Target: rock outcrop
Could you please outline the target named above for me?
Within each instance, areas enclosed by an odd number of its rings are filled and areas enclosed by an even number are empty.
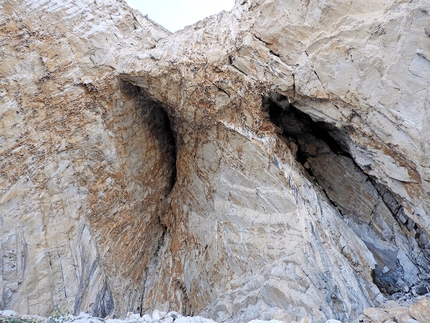
[[[95,2],[83,1],[56,2],[46,1],[13,1],[2,3],[1,26],[1,186],[1,255],[2,259],[1,284],[1,308],[15,308],[18,312],[48,315],[58,310],[73,312],[92,310],[95,315],[105,316],[116,309],[139,308],[146,278],[145,268],[155,261],[154,257],[165,234],[165,229],[159,219],[165,208],[164,196],[170,192],[174,175],[174,143],[167,116],[162,108],[142,94],[139,89],[118,79],[109,67],[100,65],[99,59],[137,28],[148,29],[147,47],[169,33],[155,26],[116,1]]]
[[[290,321],[310,317],[317,323],[331,318],[347,321],[390,298],[400,301],[429,292],[430,266],[430,119],[430,6],[426,0],[357,1],[239,0],[231,12],[223,12],[172,34],[118,0],[74,1],[17,0],[0,3],[1,62],[0,66],[1,222],[1,307],[46,316],[56,311],[89,312],[96,316],[124,316],[128,311],[144,313],[151,309],[203,315],[219,321],[244,322],[254,319]]]

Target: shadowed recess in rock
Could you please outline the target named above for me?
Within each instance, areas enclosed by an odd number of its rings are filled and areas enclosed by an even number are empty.
[[[167,184],[165,192],[160,195],[154,203],[158,204],[156,213],[157,219],[154,219],[157,227],[161,228],[161,233],[153,240],[147,242],[153,246],[150,259],[145,268],[140,268],[144,274],[143,281],[143,288],[138,307],[134,310],[143,314],[147,310],[151,308],[149,304],[152,300],[148,297],[148,293],[152,287],[154,280],[160,279],[157,267],[163,256],[163,252],[168,240],[171,229],[164,220],[170,211],[170,195],[176,183],[176,157],[177,151],[175,134],[169,117],[164,106],[151,97],[142,89],[127,82],[121,81],[121,91],[136,98],[136,106],[140,106],[142,117],[142,123],[149,125],[150,137],[158,143],[161,150],[164,154],[164,158],[155,162],[163,164],[169,169],[168,173],[161,174],[164,175],[163,181]],[[157,177],[161,175],[156,172]]]
[[[105,283],[102,290],[101,290],[97,296],[96,301],[93,307],[94,315],[98,317],[105,317],[111,313],[113,311],[114,307],[114,301],[108,284],[106,280]]]
[[[421,294],[421,290],[427,292],[430,258],[427,251],[429,244],[422,231],[403,211],[403,206],[389,190],[365,173],[355,162],[348,150],[348,135],[349,129],[338,129],[327,123],[314,121],[310,116],[302,112],[289,103],[289,99],[281,95],[277,94],[263,100],[264,106],[268,113],[272,122],[280,128],[283,137],[287,139],[298,162],[302,165],[309,180],[322,189],[327,198],[338,211],[344,220],[363,241],[374,256],[377,264],[373,273],[375,283],[382,292],[395,298],[403,295],[408,292]]]
[[[106,263],[117,263],[122,275],[130,277],[134,283],[133,289],[124,293],[123,299],[127,299],[127,309],[136,312],[143,312],[152,306],[150,297],[147,296],[153,282],[159,275],[156,269],[169,235],[169,230],[163,220],[170,211],[170,196],[176,180],[176,147],[175,138],[168,115],[160,104],[154,100],[145,92],[129,83],[119,80],[120,91],[124,101],[132,106],[135,120],[127,135],[133,136],[142,135],[142,138],[136,138],[140,145],[131,146],[127,156],[132,166],[139,167],[134,172],[144,174],[139,178],[141,185],[138,192],[130,192],[128,196],[136,200],[140,195],[140,201],[135,200],[139,210],[132,218],[125,213],[117,213],[113,216],[105,215],[105,221],[109,223],[102,228],[110,228],[108,232],[102,232],[105,241],[115,241],[114,251],[108,251],[104,259],[96,265],[101,268]],[[98,294],[95,302],[92,306],[94,314],[103,317],[118,311],[118,305],[114,303],[112,293],[114,292],[113,283],[105,281],[104,285]],[[133,249],[133,254],[129,264],[125,264],[121,255]],[[93,228],[98,231],[100,218],[90,218]],[[124,126],[124,122],[118,124],[118,128]]]

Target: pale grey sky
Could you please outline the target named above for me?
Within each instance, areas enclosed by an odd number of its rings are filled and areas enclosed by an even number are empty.
[[[185,27],[186,25],[190,25],[210,15],[215,14],[223,10],[231,10],[234,4],[234,0],[126,0],[129,5],[139,10],[143,15],[147,14],[149,18],[171,31],[174,32]]]

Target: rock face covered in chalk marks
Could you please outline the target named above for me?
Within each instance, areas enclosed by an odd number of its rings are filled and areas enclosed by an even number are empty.
[[[360,314],[364,308],[381,304],[386,297],[398,298],[427,291],[430,255],[429,179],[430,171],[429,140],[430,8],[426,1],[311,1],[251,0],[237,1],[233,10],[206,19],[172,35],[119,1],[66,1],[59,4],[42,0],[8,2],[1,5],[1,136],[2,292],[1,307],[45,315],[57,309],[74,312],[89,311],[98,316],[123,315],[128,311],[145,312],[154,308],[207,316],[219,321],[242,322],[256,318],[294,320],[309,316],[318,322],[330,318],[349,320]]]

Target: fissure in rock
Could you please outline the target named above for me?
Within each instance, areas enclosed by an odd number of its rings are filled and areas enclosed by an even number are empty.
[[[176,159],[177,153],[176,136],[173,127],[173,123],[167,112],[167,108],[161,103],[152,98],[145,90],[125,81],[121,81],[121,91],[133,97],[137,100],[137,105],[142,107],[142,123],[149,123],[149,129],[151,133],[151,137],[162,146],[162,150],[165,156],[164,164],[168,164],[170,171],[167,176],[167,180],[169,183],[169,187],[166,196],[170,194],[176,182]]]
[[[165,145],[165,149],[168,159],[166,162],[170,163],[170,167],[171,171],[167,179],[169,184],[165,195],[160,197],[159,202],[160,204],[158,210],[158,225],[162,228],[162,232],[155,245],[155,250],[151,259],[145,271],[145,277],[144,288],[142,294],[142,300],[140,310],[142,316],[147,309],[145,306],[145,298],[148,298],[147,292],[153,287],[152,284],[158,279],[164,280],[162,277],[157,277],[159,274],[157,270],[160,262],[163,256],[170,232],[169,224],[164,221],[170,211],[170,195],[172,192],[176,182],[177,171],[176,166],[177,153],[176,138],[172,123],[167,112],[167,108],[160,103],[151,98],[149,94],[144,89],[140,89],[142,94],[151,104],[157,110],[156,121],[157,126],[154,129],[153,133],[157,140]]]
[[[93,315],[99,317],[105,317],[113,312],[114,308],[114,302],[110,288],[106,280],[102,289],[97,296],[96,302],[95,303],[93,307]]]
[[[323,122],[316,122],[308,115],[302,112],[289,103],[287,97],[276,94],[262,100],[272,122],[282,131],[282,136],[289,142],[297,161],[303,165],[305,175],[321,189],[334,207],[353,230],[363,241],[373,254],[376,261],[376,266],[374,272],[374,282],[387,296],[392,295],[393,298],[404,297],[405,293],[427,292],[429,284],[428,277],[430,265],[429,258],[425,251],[428,246],[425,236],[417,225],[404,214],[402,205],[389,190],[365,173],[355,162],[349,152],[347,143],[348,129],[337,129],[331,125]]]
[[[139,161],[139,165],[143,168],[140,187],[145,193],[141,202],[141,213],[136,221],[132,243],[142,250],[142,254],[134,255],[137,259],[142,258],[133,264],[139,264],[133,270],[139,278],[138,284],[140,289],[139,295],[129,309],[143,314],[147,310],[153,306],[153,300],[149,294],[157,282],[163,280],[159,268],[164,256],[171,232],[170,224],[166,220],[171,211],[170,202],[170,196],[176,182],[176,140],[173,126],[165,107],[154,99],[144,90],[125,81],[121,81],[121,93],[134,100],[134,104],[139,122],[135,126],[137,130],[145,129],[143,133],[145,137],[144,146],[135,149],[141,149],[140,156],[145,160]]]

